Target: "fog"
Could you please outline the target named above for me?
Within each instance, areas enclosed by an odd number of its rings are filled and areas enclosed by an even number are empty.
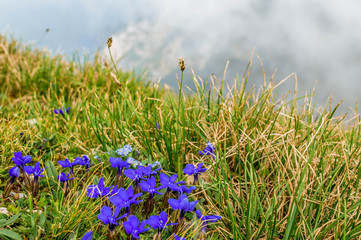
[[[177,62],[179,57],[183,57],[188,67],[185,73],[186,85],[193,86],[190,75],[189,66],[204,80],[213,73],[218,77],[222,76],[225,65],[229,60],[229,66],[226,78],[231,84],[237,73],[242,75],[254,48],[254,63],[249,83],[257,86],[263,83],[263,75],[261,67],[256,56],[260,57],[264,65],[267,81],[277,68],[276,78],[280,80],[292,73],[297,74],[300,95],[311,92],[317,80],[315,101],[320,105],[324,104],[329,96],[333,95],[333,103],[343,100],[341,112],[348,111],[355,106],[361,84],[361,2],[354,0],[345,1],[297,0],[249,1],[185,0],[180,2],[163,0],[145,1],[126,1],[122,0],[92,1],[18,1],[3,1],[0,11],[0,30],[8,35],[23,39],[25,43],[32,42],[37,46],[46,47],[52,51],[64,53],[71,57],[76,49],[80,55],[87,54],[92,57],[98,49],[107,57],[106,41],[108,37],[113,36],[112,52],[117,57],[123,57],[118,66],[124,69],[146,70],[148,78],[176,87]],[[279,96],[294,88],[294,78],[290,78],[279,90]],[[49,27],[49,33],[44,32]]]

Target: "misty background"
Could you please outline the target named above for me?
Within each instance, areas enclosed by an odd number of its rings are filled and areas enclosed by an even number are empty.
[[[35,0],[31,1],[23,0],[2,1],[0,11],[0,32],[10,37],[21,39],[23,43],[31,43],[40,48],[47,48],[53,53],[65,54],[71,60],[76,50],[80,57],[86,55],[91,59],[98,49],[107,59],[106,41],[108,37],[113,36],[113,45],[111,49],[115,57],[122,57],[119,67],[125,70],[146,71],[148,80],[159,81],[177,89],[175,73],[179,73],[177,64],[179,56],[186,60],[185,85],[194,88],[191,78],[190,66],[204,80],[213,73],[221,80],[228,59],[229,63],[226,79],[231,85],[238,72],[241,78],[254,49],[254,60],[249,84],[259,86],[263,83],[263,74],[261,65],[256,56],[263,61],[267,82],[277,68],[276,79],[281,80],[292,73],[297,73],[299,96],[311,93],[317,80],[316,90],[314,99],[319,106],[325,104],[328,97],[332,95],[334,104],[343,100],[339,113],[354,110],[361,86],[361,1],[313,0],[260,0],[248,1],[188,0],[178,1],[156,0],[151,1],[139,0],[106,0],[102,1],[90,0],[71,1]],[[292,96],[295,83],[294,76],[279,88],[278,97],[290,91]]]

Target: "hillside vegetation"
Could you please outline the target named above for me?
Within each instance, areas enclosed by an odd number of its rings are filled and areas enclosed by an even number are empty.
[[[14,166],[12,159],[15,151],[32,156],[32,164],[39,161],[42,167],[48,167],[40,181],[40,190],[37,197],[32,198],[19,178],[13,192],[26,194],[22,199],[15,196],[1,202],[1,207],[7,209],[8,214],[0,214],[0,235],[6,239],[17,239],[5,234],[9,231],[17,233],[25,239],[78,239],[91,229],[98,239],[105,239],[108,231],[97,218],[101,207],[100,200],[88,198],[86,188],[103,177],[107,185],[113,185],[114,173],[108,160],[115,150],[127,144],[138,150],[139,160],[144,164],[160,161],[163,173],[172,174],[177,173],[179,178],[190,184],[193,180],[181,171],[188,164],[197,164],[202,162],[208,170],[200,176],[199,186],[188,198],[199,200],[198,208],[206,215],[218,215],[223,217],[209,226],[205,239],[361,239],[360,146],[361,141],[359,115],[345,122],[344,117],[335,115],[336,108],[325,106],[323,110],[316,111],[308,98],[300,98],[294,92],[294,100],[286,101],[286,97],[275,96],[274,91],[280,83],[272,79],[258,89],[246,87],[253,84],[248,77],[253,63],[251,59],[242,77],[234,80],[233,86],[227,86],[224,78],[213,76],[206,80],[199,79],[186,64],[186,70],[178,73],[181,88],[183,78],[192,78],[196,91],[188,93],[169,90],[131,72],[116,71],[111,63],[97,55],[93,60],[80,60],[75,54],[72,61],[67,61],[64,56],[51,54],[0,36],[0,163],[0,194],[9,182],[9,169]],[[69,194],[62,194],[62,185],[57,182],[55,173],[48,170],[64,171],[57,161],[67,158],[72,159],[87,154],[93,162],[89,172],[76,167]],[[199,238],[199,223],[195,217],[178,233],[187,239]],[[207,145],[208,141],[215,146],[215,158],[199,154]],[[59,114],[54,114],[54,109],[70,107],[70,113],[63,117]],[[141,235],[141,239],[152,239],[153,234]],[[116,74],[120,86],[113,80],[112,73]],[[169,233],[164,239],[173,239]]]

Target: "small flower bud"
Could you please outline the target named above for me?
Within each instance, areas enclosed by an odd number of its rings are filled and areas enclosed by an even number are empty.
[[[183,58],[179,58],[179,62],[178,63],[179,69],[183,72],[184,71],[186,67],[185,66],[185,62]]]
[[[112,37],[109,37],[107,41],[107,45],[109,49],[112,45]]]

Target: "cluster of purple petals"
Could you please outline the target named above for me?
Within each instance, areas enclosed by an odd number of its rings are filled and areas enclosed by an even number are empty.
[[[198,182],[199,175],[207,170],[207,168],[202,168],[203,164],[204,163],[199,163],[196,168],[195,166],[191,164],[187,164],[185,168],[183,170],[184,173],[188,175],[193,175],[194,177],[194,184],[197,184]]]
[[[170,190],[174,191],[178,191],[180,190],[180,186],[178,185],[185,184],[185,182],[183,181],[176,182],[177,180],[178,175],[176,174],[169,176],[164,173],[160,173],[159,178],[160,176],[160,181],[162,188],[167,188],[167,191],[171,191]]]
[[[20,175],[20,170],[18,166],[15,166],[9,169],[9,176],[12,177],[19,177]]]
[[[202,224],[202,228],[201,231],[205,233],[206,233],[208,224],[212,222],[216,222],[221,219],[221,216],[215,215],[204,216],[202,215],[200,210],[196,210],[195,212],[197,216],[197,218],[201,220]]]
[[[16,165],[22,169],[24,168],[26,164],[31,162],[32,157],[28,155],[27,156],[23,156],[22,152],[20,151],[18,152],[14,152],[14,157],[12,159],[15,164]]]
[[[16,177],[19,177],[20,175],[20,168],[17,166],[15,166],[9,169],[10,183],[11,184],[13,184],[15,181]]]
[[[87,171],[88,170],[91,164],[90,158],[86,155],[81,156],[83,157],[76,157],[73,162],[70,162],[68,158],[67,158],[64,160],[60,160],[59,159],[58,164],[64,168],[69,168],[69,173],[72,174],[73,172],[73,167],[77,165],[81,165],[86,166]]]
[[[148,220],[148,225],[150,225],[153,229],[158,231],[159,234],[161,232],[164,231],[162,230],[167,228],[167,226],[172,225],[177,225],[177,223],[168,223],[167,225],[168,220],[168,216],[166,212],[162,211],[159,215],[160,216],[156,215],[150,216]]]
[[[129,215],[128,221],[124,222],[123,225],[127,234],[132,236],[132,238],[140,239],[139,234],[143,233],[149,230],[151,228],[145,228],[148,222],[147,220],[140,222],[136,215],[131,215],[130,217]]]
[[[204,155],[211,155],[213,159],[214,158],[215,159],[216,157],[214,152],[215,150],[215,148],[211,142],[207,142],[207,146],[201,151],[199,151],[199,154]]]
[[[197,216],[197,218],[201,220],[202,222],[206,223],[215,222],[221,219],[221,216],[215,215],[204,216],[202,215],[200,210],[196,210],[195,212]]]
[[[137,216],[131,214],[130,210],[132,205],[136,205],[143,201],[138,199],[143,193],[135,193],[134,189],[132,185],[127,188],[118,188],[115,186],[106,187],[102,177],[97,185],[90,185],[87,190],[87,195],[92,198],[103,197],[108,197],[109,201],[114,207],[103,206],[98,217],[104,224],[108,226],[111,231],[118,225],[117,221],[127,216],[127,221],[123,222],[124,229],[128,235],[131,235],[132,239],[140,239],[139,235],[149,230],[146,226],[147,225],[160,233],[170,225],[175,225],[179,223],[169,223],[167,213],[163,211],[158,215],[153,215],[144,221],[140,222]],[[177,181],[178,175],[176,174],[169,176],[164,173],[159,173],[160,183],[158,187],[155,176],[161,170],[159,161],[144,167],[140,162],[128,156],[125,161],[120,158],[109,157],[109,160],[112,167],[118,169],[118,174],[123,174],[127,177],[135,182],[135,186],[139,186],[142,191],[149,193],[149,198],[152,198],[155,194],[162,195],[161,189],[166,189],[167,192],[173,191],[179,193],[178,199],[168,199],[169,206],[174,210],[180,210],[180,220],[184,218],[185,213],[194,211],[198,201],[191,201],[187,195],[197,188],[194,186],[187,187],[184,181]],[[183,171],[186,174],[193,175],[196,180],[200,174],[205,172],[208,169],[203,167],[203,163],[200,163],[196,166],[191,164],[187,164]],[[203,216],[199,210],[196,211],[197,216],[202,222],[204,228],[207,223],[219,220],[222,217],[214,215],[208,216]],[[210,155],[214,156],[214,148],[212,144],[208,143],[206,148],[198,153],[205,155]],[[125,147],[117,150],[117,154],[121,156],[126,156],[132,151],[131,147]],[[124,210],[124,215],[118,217],[121,210]],[[185,239],[174,234],[175,239]],[[136,169],[130,168],[131,165]]]
[[[130,208],[132,204],[138,204],[143,200],[135,200],[143,194],[141,193],[134,194],[134,191],[132,186],[131,186],[127,188],[129,189],[119,188],[118,190],[115,194],[114,196],[109,197],[109,201],[117,207],[120,208],[125,208],[126,210],[126,212],[130,213]]]
[[[86,166],[86,169],[90,169],[89,168],[91,164],[90,158],[86,155],[81,156],[83,157],[79,157],[75,158],[78,159],[79,163],[79,165]]]
[[[56,114],[60,114],[64,116],[64,113],[69,114],[70,110],[70,107],[67,107],[66,110],[64,106],[63,108],[58,109],[54,109],[54,113]]]
[[[46,168],[46,167],[42,169],[40,167],[40,163],[38,162],[33,166],[35,167],[29,166],[25,166],[24,169],[26,173],[30,175],[33,174],[34,176],[34,181],[37,182],[39,177],[44,177],[44,175],[41,175],[44,171]]]
[[[113,195],[117,189],[115,186],[105,187],[103,178],[101,178],[98,183],[98,185],[90,185],[87,189],[87,196],[91,198],[93,198],[104,197]]]
[[[118,216],[120,212],[121,208],[115,208],[114,213],[113,211],[110,207],[106,206],[103,206],[101,209],[101,213],[97,216],[99,220],[100,220],[106,225],[110,224],[109,225],[109,229],[112,231],[114,230],[115,226],[119,225],[118,224],[117,221],[127,216],[127,214],[123,214],[122,216],[118,217]]]
[[[118,158],[110,157],[109,160],[110,163],[113,168],[117,168],[117,174],[120,175],[122,174],[123,169],[125,169],[129,168],[130,164],[126,161],[124,161],[120,158]]]
[[[187,196],[186,195],[182,195],[178,198],[180,199],[169,199],[168,202],[172,209],[175,210],[180,210],[180,214],[182,218],[183,217],[185,212],[192,212],[198,202],[198,200],[196,201],[190,202]]]
[[[137,166],[137,169],[130,169],[124,170],[124,175],[131,179],[132,180],[137,184],[141,181],[140,180],[148,178],[151,176],[156,175],[159,170],[161,170],[161,168],[158,168],[154,170],[153,169],[150,165],[146,167],[144,166],[139,166],[141,165]]]
[[[74,179],[74,176],[73,178],[69,178],[70,174],[71,173],[66,174],[62,172],[58,175],[58,180],[62,182],[68,182],[70,180]]]
[[[148,192],[151,198],[153,197],[155,193],[159,195],[161,195],[164,194],[157,191],[163,188],[162,186],[158,187],[156,187],[156,181],[154,176],[151,176],[150,178],[146,180],[139,183],[140,186],[143,192]]]
[[[81,239],[82,240],[92,240],[93,234],[93,233],[94,232],[90,231],[85,234],[84,235]]]
[[[191,164],[187,164],[185,168],[183,170],[184,173],[188,175],[192,175],[196,176],[197,174],[197,176],[206,171],[208,169],[206,168],[202,168],[203,164],[204,163],[199,163],[196,168],[195,166]]]
[[[11,181],[13,182],[15,178],[20,176],[20,170],[22,170],[28,174],[30,175],[34,175],[34,181],[37,182],[39,177],[43,177],[45,175],[41,175],[46,168],[41,169],[40,167],[40,163],[38,162],[33,166],[35,167],[30,166],[26,166],[26,164],[30,163],[32,159],[32,157],[28,155],[27,156],[23,156],[22,152],[18,151],[20,152],[14,152],[14,156],[12,159],[16,166],[12,167],[9,171],[9,176],[11,177]]]
[[[175,239],[176,240],[185,240],[185,238],[184,237],[180,237],[175,234],[173,234],[173,235]]]

